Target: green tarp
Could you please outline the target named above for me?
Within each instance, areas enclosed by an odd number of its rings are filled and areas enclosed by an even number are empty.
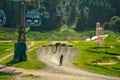
[[[14,61],[17,62],[22,61],[26,61],[27,59],[27,47],[26,43],[20,42],[22,43],[18,42],[16,44],[15,42],[14,49]]]

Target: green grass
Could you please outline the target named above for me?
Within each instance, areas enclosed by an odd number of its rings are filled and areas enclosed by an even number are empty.
[[[24,74],[26,75],[22,75],[22,77],[28,77],[26,78],[30,77],[34,79],[37,78],[41,79],[39,78],[42,78],[40,76],[36,76],[32,74]]]
[[[18,78],[16,77],[25,78],[38,79],[42,78],[39,76],[38,76],[31,74],[27,74],[19,75],[19,73],[12,72],[14,73],[10,72],[0,72],[0,80],[16,80]],[[21,74],[21,73],[20,72],[20,74]]]
[[[65,31],[55,31],[43,32],[31,31],[27,32],[27,35],[29,39],[36,40],[68,40],[72,37],[74,39],[78,39],[80,35],[79,34],[79,33],[73,31],[67,30],[63,30]],[[69,37],[70,37],[70,38],[69,39]]]
[[[38,48],[41,48],[39,47],[45,44],[48,44],[48,42],[44,41],[38,41],[34,43],[36,44],[32,47],[36,47],[35,49],[33,48],[33,50],[27,54],[28,56],[28,60],[27,61],[19,62],[16,63],[11,60],[13,60],[13,56],[11,57],[10,57],[2,62],[1,63],[1,64],[14,66],[17,67],[29,69],[41,69],[45,67],[46,65],[37,59],[37,55],[36,50],[38,50]]]
[[[14,46],[14,42],[0,42],[0,58],[1,58],[13,52]]]
[[[26,32],[27,38],[27,40],[68,40],[71,38],[68,38],[72,36],[73,39],[77,39],[76,38],[78,39],[80,35],[79,32],[77,32],[72,29],[67,28],[65,29],[64,29],[52,31],[41,32],[35,31],[28,31]],[[4,33],[0,32],[0,39],[4,39],[2,40],[7,39],[16,39],[18,35],[18,34],[19,33],[15,32],[11,34],[6,32]]]
[[[11,33],[3,32],[5,33],[0,32],[0,39],[4,40],[4,39],[8,40],[6,39],[13,39],[17,38],[18,34],[16,33]]]
[[[81,38],[85,38],[84,35],[87,36],[85,35],[89,35],[89,31],[85,33],[83,31],[83,34],[79,32],[77,32],[71,27],[67,27],[69,26],[65,25],[63,26],[59,29],[51,31],[42,32],[34,31],[30,31],[27,27],[26,30],[27,40],[69,40],[74,39],[72,40],[77,40]],[[7,39],[16,39],[18,35],[18,33],[16,32],[12,33],[4,32],[0,32],[0,39],[4,39],[2,40]]]
[[[83,69],[93,72],[107,75],[114,76],[119,76],[120,78],[120,60],[115,57],[115,55],[107,54],[104,53],[108,51],[112,53],[113,52],[112,50],[110,51],[111,48],[109,47],[111,44],[115,44],[116,46],[117,47],[113,48],[116,53],[120,53],[119,52],[118,48],[119,49],[117,46],[120,46],[120,44],[116,44],[115,40],[113,43],[112,41],[110,45],[109,43],[110,41],[107,43],[106,41],[104,46],[103,44],[104,47],[99,47],[97,46],[97,42],[95,41],[88,42],[84,41],[80,41],[76,42],[72,41],[71,42],[76,49],[77,49],[79,53],[74,57],[73,64]],[[93,63],[96,63],[100,62],[101,63],[110,62],[111,60],[119,63],[112,65],[99,65]],[[108,46],[105,46],[106,45]]]
[[[1,63],[1,64],[14,66],[17,67],[29,69],[41,69],[45,67],[46,65],[37,59],[37,57],[36,50],[41,46],[45,44],[48,44],[49,42],[42,41],[38,41],[34,43],[36,44],[30,48],[32,48],[36,47],[36,48],[32,50],[32,51],[28,53],[28,61],[16,63],[14,62],[12,62],[13,57],[10,57],[5,60],[2,62]],[[0,70],[0,80],[16,80],[16,78],[17,80],[16,75],[18,75],[18,73],[11,72],[7,71],[8,72],[1,72]],[[0,44],[0,49],[2,49],[2,51],[3,51],[9,48],[11,49],[12,48],[13,50],[14,42],[10,43],[12,42],[9,42],[5,43],[7,42],[2,42],[1,44],[0,42],[1,46]],[[30,74],[28,75],[24,75],[20,77],[23,77],[38,78],[40,78],[40,76],[35,76]],[[0,54],[0,58],[2,55],[3,57],[7,55],[8,54],[10,53],[8,52],[7,51],[5,55],[5,52],[3,56],[3,54]],[[27,44],[30,44],[32,42],[27,42]]]

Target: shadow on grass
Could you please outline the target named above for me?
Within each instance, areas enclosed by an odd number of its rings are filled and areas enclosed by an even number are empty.
[[[96,47],[91,47],[91,49],[108,49],[109,47],[108,46],[104,46],[100,47],[102,46],[98,46]]]
[[[4,65],[9,66],[11,66],[18,63],[25,62],[23,61],[14,61],[12,60],[8,62]]]
[[[107,54],[115,56],[120,56],[120,54],[118,53],[114,53],[105,51],[105,54]]]
[[[14,72],[17,70],[13,70],[11,71],[0,71],[0,76],[11,75],[19,75],[23,73],[21,72]]]
[[[0,76],[5,76],[9,75],[7,76],[14,75],[18,75],[23,73],[21,72],[16,72],[16,69],[4,69],[14,64],[19,63],[17,62],[11,61],[9,62],[5,64],[7,65],[0,66],[1,71],[0,72]],[[3,69],[3,70],[2,71],[2,69]]]
[[[110,70],[109,68],[102,66],[94,64],[85,63],[86,66],[90,66],[95,68],[99,68],[103,69]]]
[[[110,48],[108,47],[93,47],[85,50],[92,53],[102,53],[114,56],[119,56],[120,54],[119,53],[115,53],[106,51],[106,49]]]

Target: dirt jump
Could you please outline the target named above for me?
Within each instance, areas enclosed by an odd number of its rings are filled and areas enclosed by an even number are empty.
[[[56,48],[53,46],[44,46],[42,47],[37,51],[38,55],[38,59],[42,61],[46,64],[47,64],[47,67],[41,71],[44,71],[48,73],[49,74],[45,74],[43,78],[40,80],[120,80],[120,78],[107,76],[93,73],[86,71],[83,70],[77,67],[72,64],[72,60],[73,56],[77,53],[77,50],[75,48],[71,47],[59,47],[58,46],[57,51]],[[60,66],[60,56],[63,55],[62,66]],[[56,52],[55,54],[54,52],[56,50]]]

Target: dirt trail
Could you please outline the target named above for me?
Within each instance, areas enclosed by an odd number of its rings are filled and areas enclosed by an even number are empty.
[[[55,47],[41,47],[38,51],[38,59],[42,61],[48,65],[43,71],[47,71],[48,72],[53,73],[55,74],[53,78],[51,79],[50,77],[48,78],[42,79],[44,80],[67,80],[65,79],[72,80],[120,80],[120,78],[112,77],[107,76],[98,74],[92,73],[82,70],[81,69],[74,66],[74,64],[73,66],[71,62],[72,58],[77,52],[73,47],[58,47],[58,49],[56,53],[54,53]],[[64,56],[63,66],[59,66],[59,59],[61,54],[65,55]],[[62,77],[59,77],[60,75]],[[59,76],[57,76],[58,74]]]

